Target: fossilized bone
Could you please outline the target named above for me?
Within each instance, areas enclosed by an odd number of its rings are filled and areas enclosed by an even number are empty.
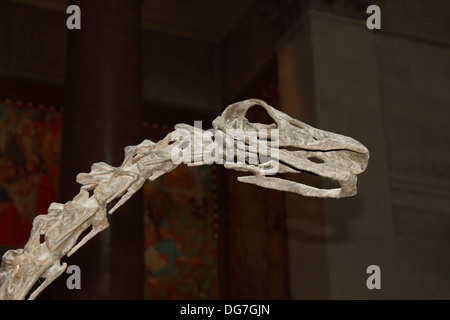
[[[151,181],[174,169],[183,161],[190,166],[210,164],[206,157],[207,153],[225,168],[254,173],[250,176],[238,177],[240,181],[268,188],[297,193],[306,196],[340,198],[356,194],[357,175],[365,170],[370,154],[363,145],[351,138],[317,129],[292,118],[255,98],[230,105],[213,123],[214,131],[206,131],[184,124],[176,125],[174,130],[158,143],[146,140],[136,146],[125,147],[125,159],[119,167],[114,167],[102,162],[93,164],[89,173],[81,173],[76,177],[81,186],[79,194],[65,204],[51,203],[47,215],[38,215],[34,220],[30,237],[23,249],[9,250],[3,256],[0,271],[0,299],[25,299],[33,286],[40,278],[45,279],[27,298],[34,299],[67,268],[66,263],[61,263],[62,258],[73,254],[94,236],[108,227],[107,205],[114,200],[119,200],[109,212],[113,213],[141,188],[147,179]],[[275,173],[300,173],[307,172],[337,181],[341,188],[329,189],[320,189],[277,177],[270,177]],[[275,122],[269,125],[249,122],[245,116],[249,108],[257,105],[263,107]],[[238,152],[244,152],[244,158],[233,161]],[[80,235],[91,226],[91,231],[80,240]]]

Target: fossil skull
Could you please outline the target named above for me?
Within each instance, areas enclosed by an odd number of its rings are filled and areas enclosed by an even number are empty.
[[[244,132],[249,131],[261,130],[269,132],[267,137],[261,137],[273,142],[278,137],[275,147],[271,147],[270,160],[257,165],[244,163],[225,163],[225,167],[242,171],[249,171],[255,174],[251,176],[238,177],[239,181],[249,183],[268,188],[301,194],[306,196],[338,198],[351,196],[356,194],[357,174],[362,173],[368,165],[369,152],[366,147],[354,139],[346,136],[317,129],[287,115],[272,107],[263,101],[256,99],[250,99],[229,105],[222,114],[214,120],[213,127],[226,133],[229,138],[244,145],[247,151],[252,152],[239,135],[228,136],[228,132],[240,129]],[[263,167],[277,163],[277,173],[309,173],[337,181],[341,187],[330,189],[322,189],[277,177],[271,177]],[[270,124],[252,123],[246,118],[247,111],[253,106],[260,106],[265,109],[274,122]]]

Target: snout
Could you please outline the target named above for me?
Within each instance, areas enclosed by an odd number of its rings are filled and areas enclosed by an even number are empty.
[[[298,193],[304,194],[307,189],[309,196],[320,196],[333,197],[337,198],[351,196],[356,194],[357,175],[363,172],[368,165],[369,155],[368,149],[354,139],[344,137],[337,141],[327,140],[325,139],[321,141],[322,145],[319,150],[315,150],[308,145],[308,150],[303,149],[291,150],[281,148],[279,154],[280,167],[285,168],[285,172],[307,172],[328,179],[332,179],[340,184],[340,188],[336,189],[314,189],[297,183]]]
[[[369,157],[369,152],[361,153],[350,150],[344,149],[338,149],[340,150],[320,151],[312,151],[308,152],[306,158],[310,161],[320,165],[320,163],[332,170],[345,171],[356,175],[364,172],[368,165]]]

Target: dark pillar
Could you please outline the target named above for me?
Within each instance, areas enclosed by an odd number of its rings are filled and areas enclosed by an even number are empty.
[[[81,172],[89,172],[93,162],[105,162],[114,166],[119,166],[124,158],[124,147],[142,142],[141,117],[142,98],[141,27],[141,0],[80,0],[75,2],[81,8],[81,30],[68,30],[67,60],[63,122],[60,201],[64,203],[73,198],[79,191],[80,186],[76,182],[76,175]],[[81,270],[81,290],[68,290],[66,286],[67,274],[63,274],[55,285],[53,297],[59,299],[143,299],[143,229],[142,194],[135,194],[125,205],[109,217],[110,227],[95,237],[65,262],[78,265]]]

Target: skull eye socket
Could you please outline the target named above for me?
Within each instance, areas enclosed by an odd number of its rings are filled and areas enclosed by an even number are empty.
[[[307,158],[308,160],[317,164],[322,164],[326,162],[324,160],[319,158],[315,156],[312,156]]]
[[[271,127],[276,125],[273,118],[271,117],[265,108],[258,104],[255,104],[248,109],[245,115],[245,117],[248,121],[249,123],[256,124],[260,124]]]

